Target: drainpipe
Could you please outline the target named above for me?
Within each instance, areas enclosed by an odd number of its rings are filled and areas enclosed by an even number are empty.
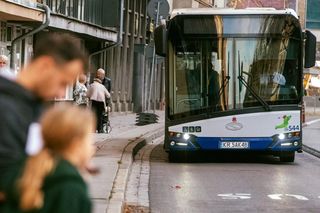
[[[89,77],[89,81],[87,81],[88,84],[90,80],[91,71],[90,73],[91,67],[91,65],[92,57],[96,55],[104,52],[108,50],[121,44],[122,44],[123,25],[123,16],[124,0],[121,0],[120,7],[120,24],[119,31],[117,37],[117,41],[114,43],[109,45],[98,51],[94,52],[89,55]]]
[[[27,37],[35,34],[41,31],[47,27],[49,27],[48,26],[50,22],[50,16],[51,12],[49,7],[46,5],[41,4],[37,3],[36,5],[38,9],[39,8],[45,10],[45,18],[44,18],[42,23],[39,27],[35,28],[29,32],[18,37],[13,40],[11,44],[11,51],[10,64],[10,68],[13,69],[14,69],[14,61],[16,53],[16,43],[23,40]]]

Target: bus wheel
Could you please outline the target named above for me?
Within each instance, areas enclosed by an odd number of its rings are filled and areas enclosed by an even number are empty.
[[[169,162],[178,162],[179,161],[179,157],[177,153],[176,152],[172,152],[172,151],[168,153]]]
[[[281,153],[280,156],[280,161],[283,162],[294,162],[295,158],[295,152],[283,152],[285,153]]]
[[[167,154],[169,154],[168,158],[169,156],[169,162],[179,162],[179,163],[188,161],[188,156],[189,156],[188,152],[178,152],[172,151]]]

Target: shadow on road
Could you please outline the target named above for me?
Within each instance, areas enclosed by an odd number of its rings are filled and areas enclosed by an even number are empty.
[[[248,163],[257,164],[255,163],[264,164],[290,165],[296,165],[296,163],[286,163],[280,162],[279,157],[264,153],[242,152],[233,151],[231,152],[210,152],[188,153],[189,154],[183,153],[179,154],[177,158],[174,159],[173,163]],[[160,144],[153,150],[150,158],[150,162],[169,162],[169,155],[165,152],[163,148],[163,144]]]

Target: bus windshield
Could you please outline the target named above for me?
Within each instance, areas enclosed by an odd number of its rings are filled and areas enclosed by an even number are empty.
[[[252,107],[261,107],[266,110],[271,106],[277,105],[298,104],[301,98],[301,66],[300,62],[301,52],[301,40],[299,30],[290,18],[277,19],[268,17],[264,19],[260,16],[255,19],[250,19],[254,26],[247,25],[248,33],[244,33],[243,29],[235,26],[241,26],[241,21],[238,17],[230,18],[211,16],[211,24],[208,17],[191,19],[184,19],[180,18],[176,21],[172,21],[169,27],[169,115],[184,114],[197,114],[207,112],[217,112],[237,110]],[[231,25],[234,29],[226,29]],[[195,26],[193,29],[190,25]]]

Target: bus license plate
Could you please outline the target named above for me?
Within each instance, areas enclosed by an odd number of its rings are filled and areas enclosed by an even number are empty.
[[[220,145],[220,149],[249,149],[249,142],[221,142]]]

